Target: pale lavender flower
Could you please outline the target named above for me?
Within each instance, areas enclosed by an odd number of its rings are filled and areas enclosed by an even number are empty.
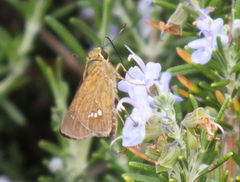
[[[214,8],[212,7],[208,7],[204,9],[202,9],[198,7],[194,9],[196,9],[200,14],[200,17],[199,15],[198,20],[199,20],[211,19],[210,15],[209,17],[210,12],[214,11]]]
[[[134,108],[132,113],[127,119],[124,126],[123,131],[123,136],[122,138],[123,142],[123,146],[127,147],[130,146],[134,146],[140,144],[143,140],[145,136],[145,126],[152,113],[152,109],[150,106],[150,102],[149,98],[150,98],[147,93],[145,86],[138,86],[136,87],[132,87],[129,91],[129,96],[131,97],[125,97],[120,100],[117,106],[117,110],[122,110],[119,108],[123,108],[122,103],[127,103],[133,106]]]
[[[217,40],[216,42],[217,37],[220,37],[222,45],[226,45],[228,42],[228,36],[223,33],[222,34],[223,25],[224,27],[223,20],[220,18],[213,20],[209,18],[207,20],[207,18],[203,20],[200,19],[196,21],[197,25],[197,27],[200,31],[199,34],[203,34],[204,36],[203,38],[192,41],[193,42],[188,43],[188,47],[189,47],[196,50],[192,53],[191,58],[192,62],[198,64],[205,64],[211,59],[212,53],[213,50],[217,49]]]
[[[146,134],[145,127],[147,123],[153,112],[153,111],[157,111],[157,107],[154,102],[154,98],[149,94],[149,90],[153,85],[160,91],[166,92],[170,92],[169,84],[171,77],[171,73],[163,73],[161,78],[159,78],[161,69],[161,65],[158,63],[154,63],[150,62],[145,65],[141,58],[136,55],[131,49],[126,46],[131,53],[129,56],[128,60],[134,59],[139,66],[131,67],[127,73],[126,72],[125,80],[120,81],[118,85],[118,89],[124,92],[128,93],[129,97],[125,97],[121,99],[117,105],[117,112],[125,109],[122,103],[127,103],[133,106],[133,110],[130,116],[126,120],[123,130],[122,141],[123,139],[123,146],[128,147],[137,145],[142,143],[144,139]]]
[[[159,90],[166,92],[170,92],[170,86],[169,88],[170,81],[172,77],[170,73],[166,72],[162,73],[161,77],[160,78],[161,66],[159,63],[148,62],[145,66],[145,64],[142,59],[135,54],[129,47],[125,45],[126,47],[130,52],[131,53],[128,58],[129,62],[132,58],[138,65],[138,66],[131,67],[128,71],[125,76],[125,80],[120,81],[118,84],[118,88],[120,91],[127,92],[127,94],[132,87],[140,86],[144,86],[147,88],[147,92],[154,83],[156,85]],[[174,96],[176,102],[182,101],[182,99],[178,96]]]
[[[140,112],[136,111],[135,111],[126,119],[122,133],[122,144],[124,147],[128,147],[135,146],[142,143],[145,137],[145,130],[146,122],[142,120],[142,116]]]
[[[131,53],[128,58],[129,62],[132,58],[138,65],[139,66],[132,67],[129,69],[127,74],[126,75],[125,80],[120,81],[118,84],[118,89],[124,92],[128,92],[128,90],[135,86],[142,85],[146,86],[148,89],[151,85],[152,87],[152,81],[157,81],[159,78],[160,73],[161,69],[161,65],[158,63],[156,63],[150,62],[145,65],[142,59],[135,54],[129,47],[125,45],[126,47]]]

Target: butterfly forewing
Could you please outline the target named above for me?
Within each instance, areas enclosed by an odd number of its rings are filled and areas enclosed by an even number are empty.
[[[100,48],[96,48],[88,54],[87,61],[86,69],[84,73],[83,82],[77,91],[69,108],[63,119],[60,130],[61,134],[69,138],[78,139],[82,139],[87,138],[93,136],[97,136],[112,137],[111,135],[115,133],[116,123],[115,105],[114,103],[116,96],[116,76],[114,68],[108,60],[105,54],[107,54]]]

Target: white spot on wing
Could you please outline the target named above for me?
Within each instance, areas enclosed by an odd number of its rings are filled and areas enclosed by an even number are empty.
[[[92,117],[97,118],[98,116],[102,116],[102,110],[98,109],[97,112],[93,112],[87,116],[89,117],[87,118],[94,118]]]
[[[99,115],[97,116],[102,116],[102,110],[98,109],[97,114]]]

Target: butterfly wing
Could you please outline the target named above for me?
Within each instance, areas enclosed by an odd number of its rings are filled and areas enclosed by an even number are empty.
[[[116,97],[116,80],[115,71],[111,64],[105,61],[94,61],[91,66],[92,67],[87,68],[86,73],[85,72],[86,77],[75,95],[73,100],[66,114],[63,119],[60,130],[61,134],[69,138],[78,139],[82,139],[87,138],[93,136],[102,136],[107,137],[114,133],[115,133],[116,121],[114,102]]]

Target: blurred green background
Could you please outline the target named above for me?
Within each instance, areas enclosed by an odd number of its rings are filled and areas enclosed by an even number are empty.
[[[175,48],[186,44],[192,38],[177,38],[176,36],[166,35],[163,42],[159,40],[160,32],[146,23],[147,18],[154,21],[166,21],[175,8],[167,10],[157,6],[152,6],[143,1],[129,1],[93,0],[85,1],[63,0],[56,1],[46,0],[2,0],[0,4],[0,133],[0,180],[4,176],[13,181],[34,181],[38,179],[44,181],[77,181],[82,179],[107,181],[111,180],[122,181],[121,176],[122,172],[128,171],[127,162],[123,164],[113,155],[109,151],[109,145],[107,140],[95,139],[87,143],[85,147],[77,141],[73,144],[59,136],[58,130],[62,117],[74,94],[80,80],[84,68],[86,53],[96,47],[103,46],[107,51],[113,65],[120,63],[120,59],[109,42],[104,36],[109,36],[116,48],[126,67],[129,68],[131,63],[127,61],[128,52],[124,46],[125,43],[142,58],[145,62],[150,61],[160,62],[164,71],[171,65],[175,65],[181,60],[176,55]],[[73,160],[84,154],[71,151],[74,144],[81,150],[85,149],[85,162],[90,160],[90,166],[94,169],[104,169],[95,175],[83,173],[84,169],[78,170],[72,180],[68,178],[73,171],[66,170],[68,156],[73,156]],[[63,168],[57,172],[51,172],[49,165],[49,158],[58,157],[63,161]],[[118,33],[126,22],[127,26],[119,36]],[[103,161],[111,161],[106,169]],[[178,4],[177,0],[171,3]],[[112,177],[106,178],[110,173]]]

